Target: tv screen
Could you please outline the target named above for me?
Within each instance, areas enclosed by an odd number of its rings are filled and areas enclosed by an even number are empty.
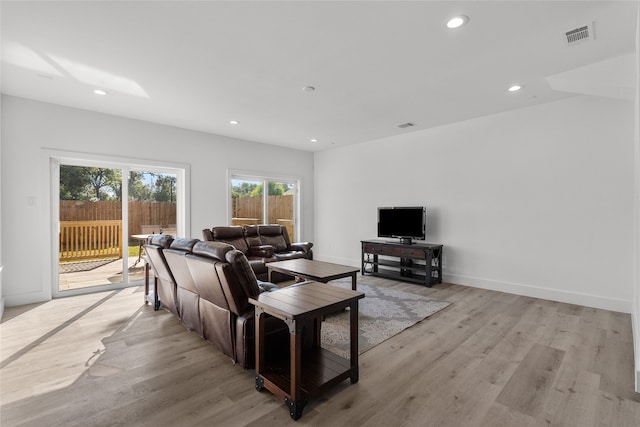
[[[403,239],[415,239],[424,240],[426,235],[426,209],[423,207],[378,207],[378,237],[395,237]]]

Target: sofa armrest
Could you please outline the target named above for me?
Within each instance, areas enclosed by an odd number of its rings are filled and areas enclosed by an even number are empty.
[[[297,243],[293,243],[289,246],[291,250],[301,251],[306,253],[310,253],[312,246],[313,248],[313,243],[309,242],[301,242]]]
[[[249,246],[248,256],[256,257],[269,258],[273,257],[274,251],[274,247],[270,245],[262,245],[258,246]]]

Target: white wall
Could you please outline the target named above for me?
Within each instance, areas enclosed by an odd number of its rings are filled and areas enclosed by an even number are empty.
[[[635,192],[635,208],[634,212],[636,224],[635,235],[635,286],[634,309],[632,315],[632,322],[633,328],[635,349],[636,391],[640,393],[640,7],[638,7],[637,15],[636,36],[636,82],[635,105]]]
[[[5,298],[4,298],[2,281],[4,266],[3,268],[2,248],[2,244],[0,244],[0,319],[2,318],[4,312],[5,304]],[[1,121],[2,113],[2,104],[0,101],[0,166],[2,163],[2,119]],[[2,243],[2,199],[0,196],[0,243]],[[2,187],[2,175],[0,172],[0,190]]]
[[[559,102],[541,105],[316,154],[315,161],[316,188],[315,251],[317,258],[358,266],[360,262],[360,240],[376,236],[376,206],[425,205],[427,209],[427,241],[444,244],[444,281],[628,312],[632,311],[633,271],[634,107],[632,102],[581,96]]]
[[[303,197],[301,204],[302,229],[300,238],[313,241],[313,187],[313,153],[288,149],[215,135],[196,132],[113,116],[74,109],[7,96],[2,96],[2,192],[1,196],[2,216],[2,252],[4,265],[3,292],[8,306],[44,300],[51,296],[50,274],[43,266],[50,257],[46,231],[50,213],[42,208],[47,205],[49,171],[42,167],[43,148],[189,164],[191,173],[190,237],[201,238],[202,228],[227,223],[227,169],[262,172],[268,174],[300,177]],[[29,197],[36,198],[35,206],[28,206]]]

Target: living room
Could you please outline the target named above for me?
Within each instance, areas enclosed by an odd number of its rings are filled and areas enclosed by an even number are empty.
[[[444,245],[443,273],[445,282],[631,314],[634,325],[636,384],[640,383],[640,314],[638,183],[639,110],[638,81],[638,20],[637,2],[609,2],[609,7],[598,3],[574,7],[594,13],[601,7],[630,11],[634,25],[630,41],[608,56],[600,53],[596,60],[581,64],[580,84],[567,84],[560,74],[577,68],[558,65],[554,80],[523,82],[523,93],[506,93],[489,93],[490,84],[475,77],[465,84],[486,86],[487,96],[499,98],[502,107],[479,116],[467,116],[460,106],[460,119],[428,126],[414,117],[392,115],[387,124],[391,130],[370,136],[361,128],[363,143],[331,145],[332,135],[301,148],[268,139],[233,136],[233,127],[226,134],[193,130],[182,124],[175,124],[167,112],[164,122],[150,120],[134,110],[150,102],[142,97],[131,100],[132,112],[101,111],[103,98],[89,99],[83,106],[67,105],[63,88],[47,89],[50,80],[34,77],[34,86],[47,96],[31,99],[3,83],[2,103],[1,250],[2,279],[0,283],[2,307],[46,301],[52,299],[51,188],[50,158],[64,157],[134,161],[141,158],[156,164],[187,169],[187,211],[181,226],[186,236],[199,237],[203,228],[229,223],[228,195],[230,171],[258,173],[269,176],[294,178],[300,182],[300,237],[313,242],[316,259],[357,266],[360,262],[360,241],[376,236],[376,210],[377,206],[426,205],[427,212],[427,240]],[[321,95],[328,88],[314,81],[294,82],[299,107],[307,105],[309,96]],[[550,102],[540,102],[536,95],[537,85],[552,84],[565,88]],[[635,82],[630,86],[618,74],[619,59],[631,59],[629,71]],[[524,49],[519,58],[488,56],[487,62],[520,61],[533,53]],[[463,105],[467,99],[442,100],[444,89],[434,95],[441,104]],[[455,62],[452,80],[468,72],[466,65]],[[398,124],[414,120],[418,130],[397,129]],[[316,93],[301,92],[300,88],[316,84]],[[590,68],[595,64],[614,71],[604,72]],[[607,41],[605,31],[593,43]],[[193,115],[212,115],[196,108]],[[179,99],[180,84],[176,84],[174,95]],[[480,18],[470,13],[470,25]],[[289,134],[282,125],[283,142]],[[3,22],[9,9],[3,4]],[[605,77],[619,79],[611,84]]]

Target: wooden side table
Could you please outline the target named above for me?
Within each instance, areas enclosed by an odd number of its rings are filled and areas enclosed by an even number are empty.
[[[308,399],[349,378],[354,385],[359,380],[358,363],[358,300],[365,297],[364,293],[315,282],[311,282],[271,292],[266,292],[248,300],[255,306],[256,350],[256,390],[266,388],[285,401],[294,420],[299,419]],[[325,315],[341,310],[350,307],[350,356],[348,360],[321,347],[320,338],[322,319]],[[281,319],[288,325],[290,336],[290,352],[288,360],[275,361],[267,366],[265,362],[265,346],[269,346],[265,339],[265,318],[268,315]],[[302,345],[302,333],[305,326],[315,328],[315,342],[311,349],[305,350]]]
[[[282,261],[272,262],[266,264],[268,271],[268,281],[271,281],[271,275],[272,271],[277,271],[286,274],[301,277],[307,280],[316,281],[324,283],[341,278],[351,277],[352,283],[352,290],[357,290],[356,276],[360,268],[320,261],[306,259],[302,258]]]

